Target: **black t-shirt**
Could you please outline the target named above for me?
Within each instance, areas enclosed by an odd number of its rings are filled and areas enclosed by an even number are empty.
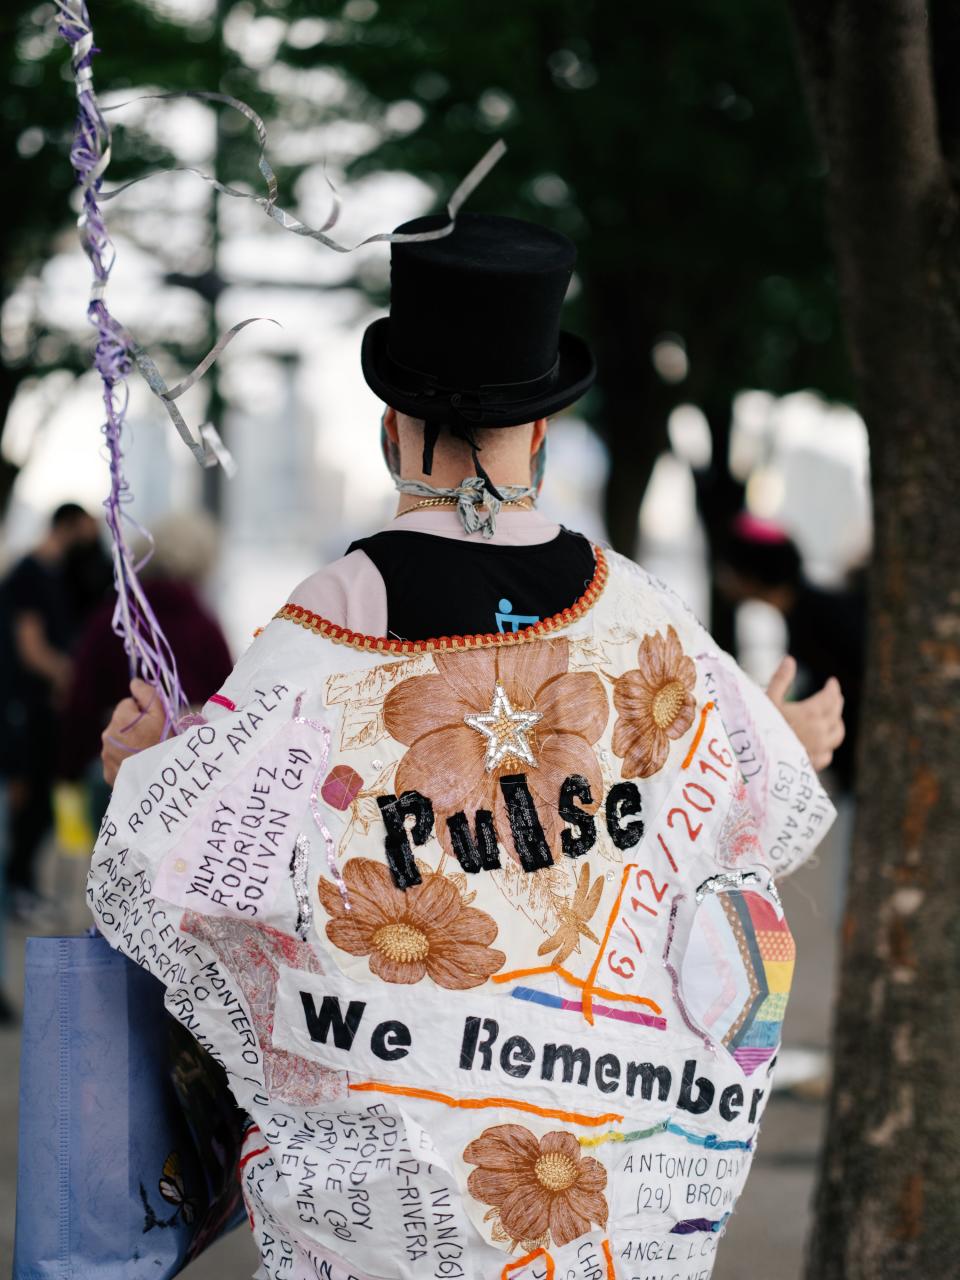
[[[520,631],[575,604],[595,575],[595,558],[591,544],[584,536],[561,529],[557,536],[544,543],[518,546],[464,541],[416,531],[389,530],[352,543],[349,551],[362,550],[375,565],[386,585],[389,636],[407,640],[419,640],[455,635],[471,635]]]
[[[63,652],[68,650],[71,637],[71,612],[63,575],[59,568],[47,565],[33,555],[27,555],[15,565],[3,585],[2,594],[11,619],[25,613],[40,615],[47,641],[51,646]]]
[[[15,630],[18,618],[27,613],[40,617],[47,643],[65,653],[68,649],[71,637],[71,614],[60,572],[30,554],[15,565],[0,588],[0,771],[28,768],[38,759],[50,756],[55,721],[49,681],[20,662],[15,641]]]

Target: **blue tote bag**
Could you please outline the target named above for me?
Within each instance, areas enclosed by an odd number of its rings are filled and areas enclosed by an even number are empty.
[[[21,1066],[17,1214],[13,1280],[168,1280],[244,1217],[238,1174],[243,1118],[233,1103],[223,1070],[164,1009],[162,984],[97,936],[28,939]]]

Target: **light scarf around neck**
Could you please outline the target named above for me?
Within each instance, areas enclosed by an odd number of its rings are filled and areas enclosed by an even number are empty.
[[[432,497],[456,500],[456,511],[467,535],[480,532],[484,538],[490,538],[495,534],[497,517],[505,502],[517,502],[528,497],[536,501],[536,488],[518,485],[497,485],[501,498],[495,497],[486,486],[483,478],[479,476],[467,476],[456,488],[445,488],[434,486],[425,481],[406,479],[395,475],[394,483],[399,492],[422,498]]]

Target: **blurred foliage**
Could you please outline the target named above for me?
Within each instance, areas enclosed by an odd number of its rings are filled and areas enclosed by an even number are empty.
[[[510,151],[471,200],[470,207],[532,218],[568,232],[579,245],[581,289],[571,303],[570,323],[592,341],[601,375],[589,407],[591,419],[618,455],[607,511],[614,542],[629,551],[640,499],[674,404],[689,400],[703,407],[717,440],[718,469],[724,473],[731,398],[746,386],[782,393],[810,386],[830,397],[847,397],[850,386],[821,207],[823,170],[807,126],[785,11],[757,0],[686,0],[680,5],[628,5],[605,0],[494,0],[472,7],[439,0],[222,0],[189,21],[155,0],[92,0],[98,88],[220,89],[247,100],[286,136],[308,132],[335,113],[374,124],[379,142],[353,158],[350,175],[397,169],[428,180],[442,202],[495,136],[505,137]],[[62,45],[51,32],[50,7],[7,2],[3,56],[4,161],[17,200],[4,202],[3,273],[8,284],[46,254],[65,225],[71,177],[64,150],[72,112]],[[252,129],[223,115],[217,171],[228,181],[256,180]],[[156,143],[132,130],[120,130],[112,179],[171,161]],[[665,334],[676,335],[688,353],[688,374],[668,383],[653,367],[651,348]],[[333,102],[311,92],[311,77],[324,67],[350,77],[350,91]],[[276,166],[288,208],[298,168]],[[259,57],[246,52],[245,32],[259,34]]]
[[[14,0],[6,5],[2,20],[0,103],[6,127],[0,139],[4,175],[16,198],[5,201],[0,214],[3,289],[5,296],[25,276],[40,269],[53,250],[70,247],[76,208],[70,203],[75,184],[68,156],[74,112],[68,50],[57,34],[52,3],[28,4]],[[255,74],[224,43],[214,20],[189,23],[176,19],[157,5],[128,0],[94,0],[92,18],[98,52],[94,59],[95,82],[101,97],[129,88],[133,97],[140,93],[221,88],[238,94],[269,113],[272,98],[258,90]],[[178,161],[149,131],[124,125],[122,115],[107,114],[114,132],[108,186],[154,169],[175,165]],[[256,150],[251,128],[243,122],[229,132],[217,163],[227,181],[256,175]],[[124,219],[122,203],[109,207],[109,222],[124,220],[124,231],[135,235],[135,219]],[[19,361],[35,368],[48,363],[36,346]],[[166,262],[163,242],[148,245],[161,266],[174,270],[178,264]]]
[[[437,0],[351,0],[303,5],[277,2],[277,11],[322,17],[311,41],[296,24],[278,56],[294,67],[337,66],[366,88],[370,113],[386,104],[397,125],[374,150],[356,159],[354,173],[390,166],[428,177],[438,192],[449,193],[492,135],[505,137],[511,150],[471,201],[471,207],[541,220],[570,234],[578,244],[582,286],[573,317],[597,351],[600,377],[589,415],[615,454],[605,511],[613,545],[632,553],[638,508],[654,462],[665,445],[668,413],[682,399],[701,405],[714,434],[714,468],[700,488],[708,525],[720,525],[743,498],[726,469],[732,398],[746,386],[782,394],[808,385],[831,397],[847,397],[850,385],[821,203],[823,170],[805,117],[786,11],[758,0],[685,0],[681,5],[616,3],[612,0],[493,0],[471,9]],[[689,376],[668,386],[652,367],[651,350],[664,333],[678,335],[688,353]]]
[[[294,67],[337,67],[365,86],[372,116],[391,103],[397,124],[378,147],[355,160],[354,173],[392,167],[429,178],[439,193],[448,193],[494,135],[506,138],[511,151],[471,201],[471,207],[507,212],[551,224],[577,240],[585,287],[581,310],[591,329],[604,330],[605,293],[611,281],[643,311],[655,298],[660,330],[683,336],[694,364],[720,348],[726,353],[723,367],[710,369],[709,381],[785,392],[808,382],[832,396],[848,391],[847,370],[838,344],[836,299],[821,211],[821,165],[806,122],[785,12],[757,0],[686,0],[681,6],[616,4],[611,0],[490,0],[475,11],[439,0],[362,0],[300,5],[291,0],[269,6],[289,17],[299,10],[328,20],[313,44],[281,45],[277,57]]]
[[[5,127],[0,136],[0,161],[10,195],[0,209],[0,306],[19,288],[19,301],[31,310],[26,323],[17,326],[24,339],[13,349],[6,347],[0,370],[0,420],[2,424],[23,379],[63,367],[78,374],[88,368],[93,337],[48,327],[37,305],[38,283],[45,262],[55,251],[75,249],[76,189],[69,154],[74,112],[73,84],[67,48],[57,32],[54,5],[7,0],[0,21],[0,103]],[[100,97],[130,88],[132,97],[144,92],[218,89],[241,96],[269,118],[279,102],[259,88],[257,73],[222,38],[222,23],[233,6],[223,2],[209,17],[193,19],[146,0],[94,0],[90,7],[97,51],[94,61],[95,83]],[[113,134],[108,186],[177,163],[177,157],[158,142],[155,133],[126,123],[120,114],[107,115]],[[256,177],[256,138],[251,127],[238,116],[218,127],[218,153],[207,166],[227,181],[247,182]],[[162,239],[145,244],[138,235],[137,216],[125,214],[122,199],[108,208],[108,223],[149,252],[156,259],[158,288],[165,273],[182,270],[183,264],[171,259]],[[210,301],[217,296],[222,283],[208,275],[187,273],[180,282]],[[215,232],[212,198],[206,226],[200,225],[199,255],[209,269]],[[185,365],[196,363],[197,342],[165,344]],[[16,470],[5,460],[0,463],[0,508],[8,495]],[[283,182],[296,174],[275,165]],[[150,346],[151,334],[136,335]]]

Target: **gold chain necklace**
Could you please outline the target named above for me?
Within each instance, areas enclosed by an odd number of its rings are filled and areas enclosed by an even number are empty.
[[[457,506],[459,499],[451,497],[430,497],[422,500],[398,514],[398,516],[408,514],[426,508],[433,508],[450,505]],[[531,501],[530,496],[504,501],[502,505],[520,506]],[[532,509],[532,507],[527,507],[523,509]]]

